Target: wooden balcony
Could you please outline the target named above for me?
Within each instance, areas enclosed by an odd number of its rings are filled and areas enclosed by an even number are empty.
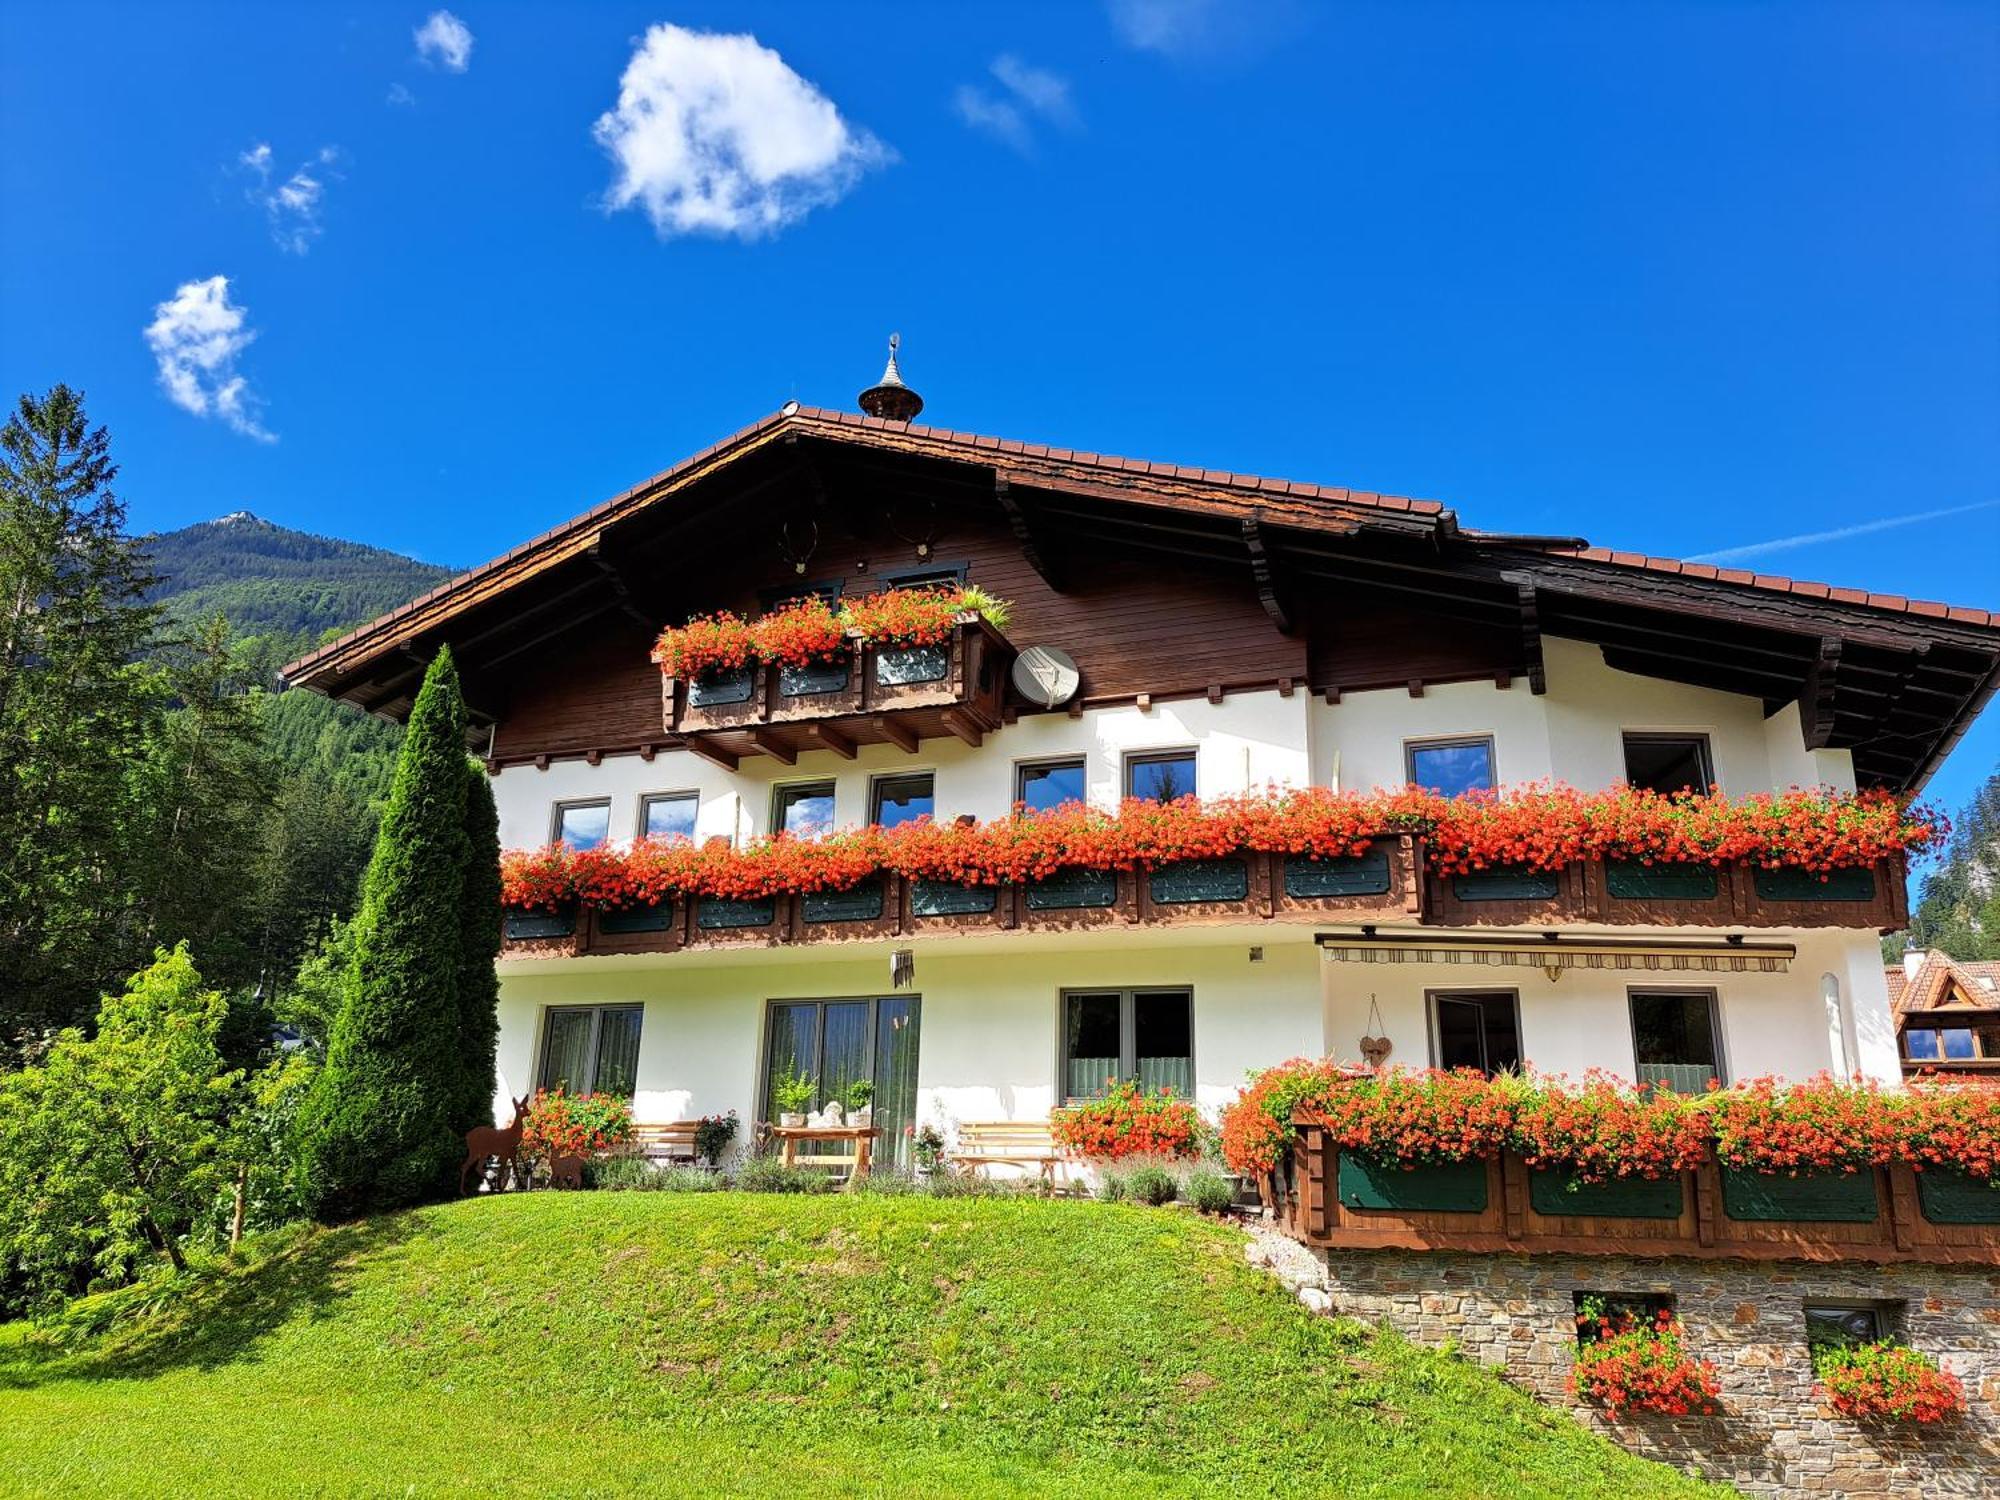
[[[663,725],[691,751],[733,771],[744,757],[762,754],[792,765],[801,752],[825,749],[852,759],[859,745],[889,742],[913,754],[922,740],[954,736],[975,747],[1001,723],[1007,669],[1015,652],[1007,640],[976,614],[961,614],[948,640],[934,647],[888,650],[855,638],[852,651],[836,663],[802,668],[751,665],[737,672],[696,679],[663,678]]]
[[[1871,867],[1834,872],[1826,881],[1805,871],[1759,869],[1741,865],[1720,868],[1590,860],[1554,872],[1491,870],[1465,876],[1425,872],[1424,919],[1427,924],[1452,927],[1602,925],[1692,926],[1726,928],[1858,928],[1889,932],[1908,925],[1905,862],[1899,858]]]
[[[1520,1156],[1406,1170],[1341,1153],[1315,1119],[1301,1115],[1291,1157],[1259,1186],[1280,1227],[1313,1249],[1407,1250],[1829,1261],[1969,1263],[2000,1266],[2000,1190],[1957,1174],[1895,1166],[1863,1173],[1789,1177],[1737,1172],[1710,1161],[1676,1178],[1568,1188],[1561,1173],[1531,1171]]]
[[[869,941],[1015,931],[1054,932],[1174,925],[1412,921],[1418,916],[1420,850],[1409,836],[1391,836],[1358,858],[1335,860],[1253,853],[1223,859],[1192,861],[1151,871],[1067,871],[1038,882],[985,888],[906,879],[886,872],[847,891],[775,896],[757,901],[696,900],[624,912],[509,913],[502,952],[507,958],[550,957]]]

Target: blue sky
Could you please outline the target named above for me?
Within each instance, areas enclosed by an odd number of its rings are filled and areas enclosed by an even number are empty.
[[[1220,4],[1218,0],[931,6],[583,4],[406,4],[29,6],[0,6],[0,371],[10,392],[72,382],[111,429],[135,526],[163,529],[237,509],[455,564],[478,562],[792,399],[843,407],[877,374],[889,329],[940,425],[1438,498],[1475,526],[1561,532],[1680,557],[1870,527],[1747,555],[1758,568],[1962,603],[2000,606],[2000,14],[1981,5]],[[1957,803],[2000,757],[1992,714],[1933,785]],[[693,177],[676,145],[715,168]]]

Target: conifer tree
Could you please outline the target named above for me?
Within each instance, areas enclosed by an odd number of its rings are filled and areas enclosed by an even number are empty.
[[[500,946],[501,915],[498,816],[492,789],[482,766],[467,759],[466,858],[461,895],[461,961],[458,998],[460,1014],[459,1035],[463,1089],[458,1125],[461,1130],[492,1123],[496,1079],[498,980],[495,966]]]
[[[305,1173],[322,1218],[333,1219],[420,1202],[445,1191],[461,1155],[465,1090],[459,995],[464,946],[461,906],[467,851],[465,717],[458,678],[447,648],[432,662],[415,702],[364,886],[354,937],[354,968],[329,1043],[327,1062],[307,1107],[302,1133]]]

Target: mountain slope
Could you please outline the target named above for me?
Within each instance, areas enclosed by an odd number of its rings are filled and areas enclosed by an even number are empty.
[[[547,1192],[469,1200],[332,1230],[286,1232],[246,1248],[248,1264],[168,1298],[134,1287],[135,1324],[66,1355],[0,1328],[0,1472],[27,1493],[743,1495],[794,1497],[1160,1495],[1690,1496],[1715,1492],[1622,1452],[1471,1364],[1309,1312],[1245,1260],[1241,1232],[1179,1211],[1041,1199]]]
[[[454,571],[374,547],[285,528],[245,512],[143,538],[160,583],[152,598],[165,606],[169,623],[186,624],[223,612],[240,634],[300,636],[311,642],[330,629],[349,629],[405,602],[447,578]]]

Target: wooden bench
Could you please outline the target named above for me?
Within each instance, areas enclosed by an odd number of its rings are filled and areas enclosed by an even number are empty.
[[[974,1176],[987,1166],[1006,1165],[1036,1168],[1043,1182],[1053,1187],[1056,1168],[1066,1159],[1053,1140],[1047,1121],[993,1121],[985,1122],[962,1122],[958,1127],[958,1145],[950,1159],[955,1166]]]
[[[638,1156],[650,1162],[672,1164],[692,1164],[696,1163],[695,1133],[699,1121],[685,1120],[672,1122],[635,1124],[625,1148],[626,1154]]]

